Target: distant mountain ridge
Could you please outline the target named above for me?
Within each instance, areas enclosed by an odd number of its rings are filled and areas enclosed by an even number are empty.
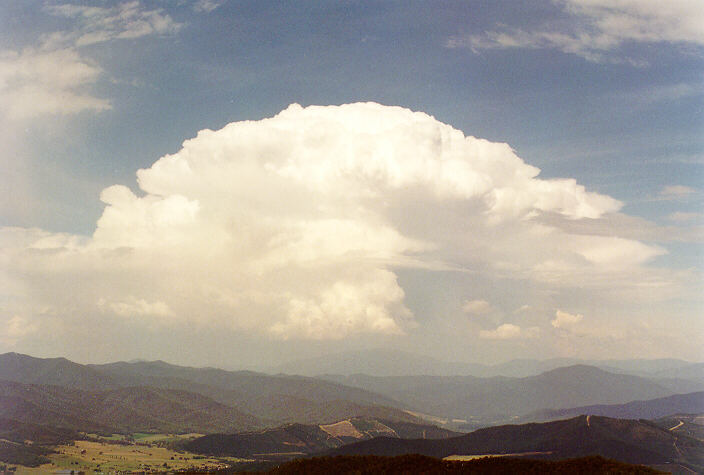
[[[36,358],[26,355],[12,352],[0,355],[0,380],[13,381],[29,384],[42,384],[60,386],[91,391],[116,389],[122,385],[112,378],[101,373],[88,366],[75,363],[64,358]]]
[[[376,377],[366,375],[338,376],[325,376],[331,380],[343,384],[355,386],[379,393],[403,402],[423,413],[483,423],[504,420],[508,417],[521,416],[544,409],[558,409],[597,404],[620,404],[636,400],[644,400],[668,396],[678,393],[676,389],[649,379],[631,375],[611,373],[595,367],[576,365],[556,369],[534,376],[519,378],[502,377],[480,378],[471,376],[459,377],[430,376]],[[692,382],[686,386],[691,391],[704,390],[704,383]]]
[[[656,419],[675,414],[697,414],[704,413],[704,392],[687,393],[649,400],[632,401],[624,404],[604,405],[594,405],[565,409],[539,411],[529,415],[523,419],[536,421],[545,420],[552,420],[560,418],[570,418],[579,415],[594,415],[625,419]]]
[[[532,376],[561,367],[577,365],[595,366],[611,372],[626,373],[642,376],[666,377],[679,377],[673,371],[683,371],[682,378],[687,367],[704,367],[704,363],[692,363],[679,359],[591,360],[572,358],[553,358],[544,360],[530,359],[517,359],[506,362],[494,364],[443,361],[432,357],[404,351],[381,349],[346,352],[296,360],[287,363],[265,368],[264,371],[271,374],[298,374],[308,376],[331,374],[347,376],[354,374],[365,374],[373,376],[408,376],[412,375],[493,377],[497,376],[516,377]]]

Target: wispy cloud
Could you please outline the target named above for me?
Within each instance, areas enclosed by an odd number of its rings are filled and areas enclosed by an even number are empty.
[[[225,3],[225,0],[197,0],[193,5],[193,11],[200,13],[209,13],[213,11],[221,6]]]
[[[698,212],[675,212],[668,215],[668,219],[672,221],[679,222],[683,222],[698,221],[704,219],[704,213]]]
[[[567,221],[546,213],[536,217],[536,221],[560,228],[566,232],[583,235],[608,236],[616,235],[634,240],[663,243],[676,241],[683,242],[704,242],[704,229],[696,226],[666,225],[658,224],[643,218],[620,213],[612,213],[597,219],[589,220]],[[667,195],[662,197],[650,198],[646,201],[672,201],[689,195]],[[670,217],[670,221],[688,221],[682,216],[676,214],[674,218]]]
[[[182,28],[183,24],[177,22],[161,9],[146,9],[137,1],[120,4],[114,7],[101,7],[70,4],[50,5],[45,7],[45,11],[52,15],[73,19],[78,23],[72,31],[57,32],[43,37],[44,45],[50,47],[56,44],[62,45],[69,44],[76,46],[82,46],[120,39],[132,39],[152,35],[161,35],[174,34]]]
[[[669,185],[662,188],[658,196],[661,198],[669,200],[674,200],[689,196],[696,193],[698,191],[692,187],[681,185]]]
[[[113,312],[119,316],[131,318],[148,317],[170,317],[173,313],[166,303],[159,301],[155,301],[151,302],[144,299],[138,299],[131,296],[125,300],[117,302],[109,302],[102,298],[98,300],[97,305],[101,310]]]
[[[609,54],[625,43],[630,42],[654,43],[658,42],[687,43],[700,46],[704,45],[704,3],[695,1],[683,0],[673,0],[664,4],[646,0],[553,0],[554,4],[570,17],[570,22],[551,25],[547,24],[539,28],[528,30],[501,25],[495,29],[479,34],[460,35],[449,38],[446,44],[449,48],[467,47],[476,52],[487,49],[527,48],[532,49],[553,49],[580,56],[590,61],[627,61],[641,67],[645,62]]]

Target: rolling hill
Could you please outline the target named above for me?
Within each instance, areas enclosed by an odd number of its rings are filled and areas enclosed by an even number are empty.
[[[23,443],[30,440],[32,444],[43,445],[58,445],[71,442],[80,438],[80,434],[74,430],[24,422],[6,418],[0,416],[0,439],[18,443]]]
[[[350,444],[328,451],[324,455],[375,455],[394,456],[408,454],[418,454],[441,458],[453,455],[520,454],[534,458],[555,460],[593,455],[598,455],[628,463],[652,465],[669,464],[681,464],[696,472],[704,468],[704,442],[672,432],[645,421],[624,420],[593,416],[581,416],[572,419],[541,423],[500,426],[482,429],[462,436],[441,440],[408,440],[382,437]]]
[[[37,467],[50,461],[47,456],[53,451],[51,449],[40,446],[30,446],[20,443],[4,440],[0,440],[0,467],[5,471],[4,463],[20,465],[27,467]]]
[[[604,416],[616,418],[633,419],[656,419],[675,414],[693,414],[704,413],[704,392],[698,392],[689,394],[675,395],[657,399],[633,401],[624,404],[608,405],[595,405],[566,409],[540,411],[525,417],[524,419],[533,421],[550,420],[561,418],[569,418],[584,414]]]
[[[371,418],[352,418],[325,425],[313,425],[291,424],[276,428],[261,431],[232,434],[212,434],[184,443],[182,447],[189,451],[208,455],[241,457],[265,460],[272,460],[315,453],[361,440],[366,440],[380,436],[402,438],[448,438],[460,434],[430,425],[398,422]]]
[[[654,420],[653,422],[660,427],[676,433],[686,435],[704,442],[704,413],[699,413],[697,414],[674,414]]]

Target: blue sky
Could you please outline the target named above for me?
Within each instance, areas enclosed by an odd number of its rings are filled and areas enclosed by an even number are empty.
[[[648,0],[587,0],[420,2],[103,1],[72,3],[33,0],[4,2],[0,7],[0,109],[2,185],[0,204],[5,289],[0,299],[0,318],[13,331],[0,342],[0,350],[66,355],[87,361],[150,356],[196,364],[276,362],[295,354],[389,345],[460,360],[489,361],[535,356],[626,357],[671,356],[700,360],[704,125],[704,9],[700,2],[681,0],[664,5]],[[507,143],[523,163],[540,168],[539,187],[551,187],[555,178],[574,179],[588,191],[619,201],[618,209],[599,200],[590,216],[564,207],[581,192],[537,207],[511,225],[473,220],[475,195],[460,209],[411,190],[383,189],[392,212],[371,205],[353,225],[381,234],[358,249],[328,236],[322,245],[357,253],[354,263],[320,254],[312,265],[326,268],[319,280],[293,269],[291,282],[265,282],[244,292],[237,279],[252,280],[252,274],[229,275],[211,283],[230,299],[263,298],[228,309],[208,307],[212,294],[191,295],[192,305],[201,304],[201,315],[162,288],[134,288],[124,283],[153,275],[136,262],[120,270],[92,253],[97,249],[141,249],[158,270],[160,249],[127,238],[139,234],[128,219],[148,204],[178,196],[195,206],[199,227],[223,231],[207,217],[209,198],[193,195],[152,171],[154,192],[134,175],[171,153],[188,162],[181,145],[204,129],[218,130],[230,123],[274,117],[291,104],[327,106],[369,101],[432,115],[424,124],[428,133],[441,123],[491,143]],[[345,142],[324,124],[358,122],[358,114],[384,114],[347,108],[333,113],[292,111],[285,128],[301,120],[301,137],[319,127],[352,150],[368,135]],[[227,169],[233,184],[219,191],[222,200],[243,199],[247,204],[291,199],[278,182],[262,181],[262,188],[249,190],[237,180],[248,171]],[[222,136],[198,138],[194,147],[211,160],[219,153],[238,163]],[[591,279],[547,278],[544,269],[577,256],[590,262],[560,269],[573,275],[594,273]],[[338,198],[319,191],[311,198],[340,222],[351,211],[333,204]],[[191,244],[192,260],[182,265],[193,275],[219,273]],[[106,341],[77,350],[72,343],[76,333],[97,334],[105,327],[113,329]],[[394,298],[374,297],[356,274],[369,271]],[[116,192],[108,204],[100,194],[113,185],[127,186],[142,202]],[[196,344],[187,356],[173,348],[191,339],[221,341],[218,345]],[[552,235],[539,250],[529,247],[536,232],[547,230]],[[155,229],[158,214],[140,211],[142,229]],[[287,153],[274,137],[257,155]],[[266,218],[288,223],[293,218],[272,205]],[[388,120],[405,128],[412,115],[389,112]],[[462,241],[464,218],[481,229]],[[171,268],[163,280],[190,278]],[[515,239],[496,245],[502,232],[515,232]],[[49,247],[52,257],[38,258],[31,252]],[[299,162],[300,172],[316,173],[312,163]],[[410,173],[412,166],[400,159],[392,164]],[[420,231],[437,224],[442,237]],[[378,136],[367,145],[398,142]],[[102,282],[100,289],[85,290],[87,282]],[[278,273],[296,267],[282,260]],[[266,239],[290,235],[279,229]],[[433,188],[450,186],[439,177]],[[318,226],[301,233],[317,236]],[[112,223],[118,208],[126,215]],[[502,262],[522,262],[509,270]],[[75,294],[73,303],[57,297]],[[384,264],[370,264],[383,253]],[[233,200],[230,209],[246,212]],[[176,230],[159,228],[162,237]],[[232,231],[234,241],[245,232]]]

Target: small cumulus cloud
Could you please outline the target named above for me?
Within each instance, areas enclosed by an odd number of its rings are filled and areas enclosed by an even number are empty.
[[[463,312],[472,315],[480,315],[488,313],[492,310],[492,306],[488,301],[484,300],[470,300],[465,301],[462,307]]]
[[[20,52],[10,51],[0,52],[0,105],[10,119],[22,120],[50,114],[64,115],[77,113],[85,110],[100,111],[112,108],[110,102],[87,93],[85,89],[97,82],[103,70],[96,64],[71,49],[62,49],[47,51],[29,48]]]
[[[551,321],[551,325],[555,328],[562,329],[568,329],[572,328],[576,325],[583,320],[583,315],[579,314],[571,314],[558,309],[556,312],[555,317],[556,318]]]
[[[530,327],[523,330],[520,326],[509,323],[500,324],[496,329],[490,330],[483,330],[479,332],[479,337],[483,339],[498,340],[507,340],[525,338],[537,338],[540,333],[540,329],[537,327]]]

